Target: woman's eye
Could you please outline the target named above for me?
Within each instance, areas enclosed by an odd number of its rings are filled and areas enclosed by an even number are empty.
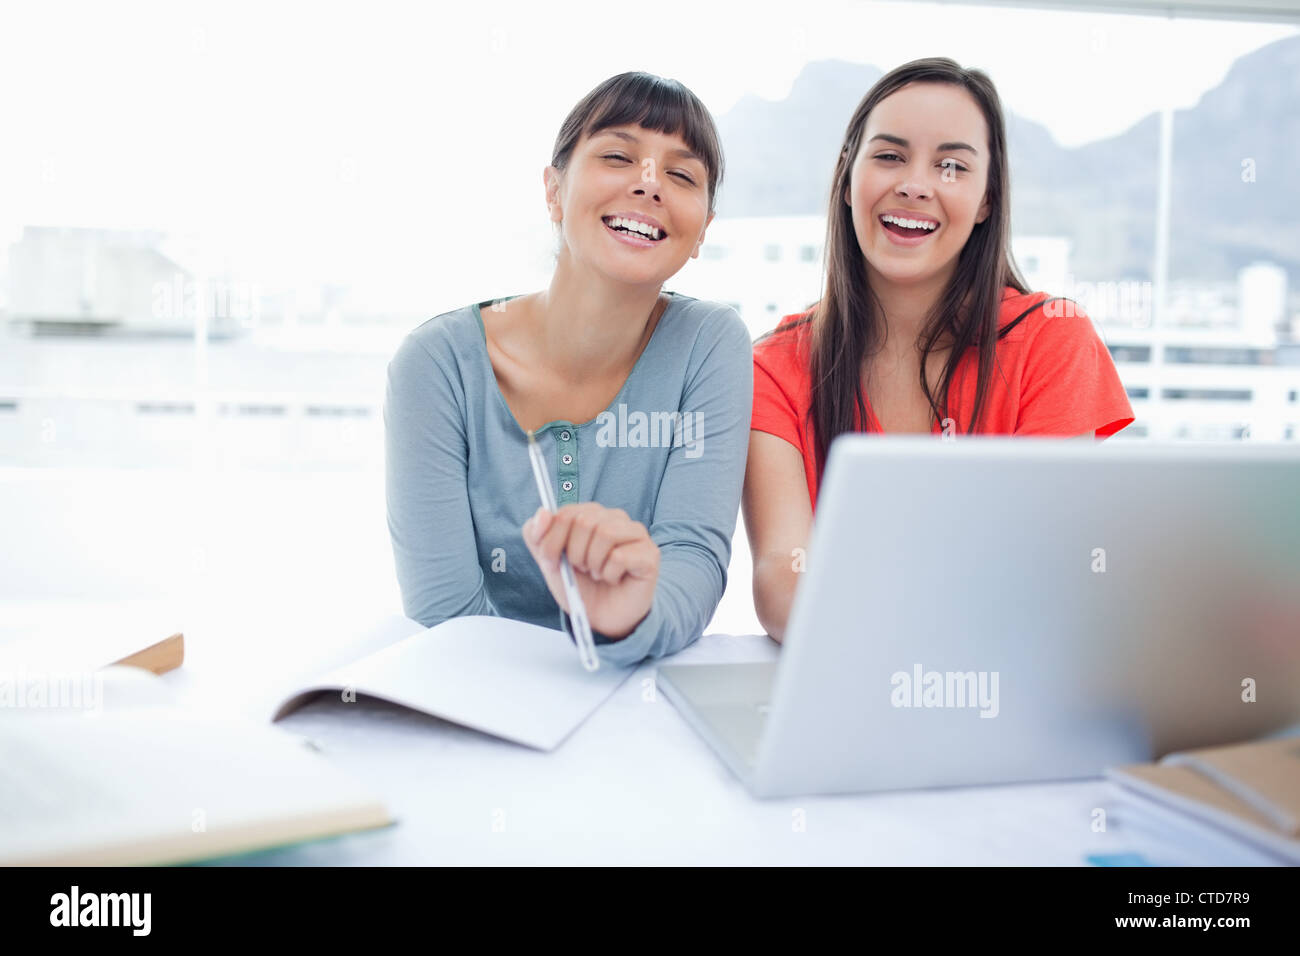
[[[618,160],[624,162],[632,162],[629,158],[621,154],[611,153],[609,154],[603,154],[601,158],[607,159]],[[696,184],[694,179],[686,173],[678,171],[673,171],[673,175],[679,176],[679,177],[692,185]]]
[[[954,160],[944,160],[940,165],[964,172],[970,171],[965,167],[960,165]],[[886,160],[893,159],[902,160],[901,156],[891,153],[881,154],[876,159]]]

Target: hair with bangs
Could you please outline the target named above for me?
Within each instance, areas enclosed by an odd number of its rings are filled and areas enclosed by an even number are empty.
[[[948,415],[950,386],[959,360],[971,349],[977,356],[976,393],[969,421],[964,424],[968,433],[983,432],[987,397],[997,362],[995,345],[1019,320],[997,328],[1003,289],[1010,286],[1022,294],[1029,291],[1010,249],[1010,191],[1006,129],[999,96],[991,79],[979,69],[965,69],[950,58],[937,57],[911,61],[882,76],[865,95],[850,118],[832,177],[827,228],[824,294],[808,315],[764,335],[758,341],[810,324],[809,364],[812,394],[808,417],[814,433],[816,471],[820,485],[831,443],[839,434],[865,429],[866,411],[862,394],[862,360],[880,351],[887,331],[881,303],[871,287],[849,206],[844,199],[870,112],[884,98],[911,83],[947,83],[971,94],[986,121],[990,153],[986,189],[990,210],[986,220],[976,224],[958,258],[953,275],[923,324],[919,383],[936,422]],[[944,333],[954,342],[944,363],[937,394],[932,394],[927,375],[927,363]]]
[[[712,116],[695,94],[678,81],[643,72],[628,72],[611,77],[592,90],[574,107],[565,120],[555,142],[551,163],[558,170],[565,170],[574,149],[581,138],[611,127],[633,125],[669,135],[680,135],[688,147],[701,158],[707,168],[709,213],[714,213],[717,190],[723,178],[723,155],[719,135]]]

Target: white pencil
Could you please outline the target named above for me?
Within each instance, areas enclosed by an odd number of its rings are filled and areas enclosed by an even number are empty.
[[[582,664],[589,672],[599,669],[599,659],[597,655],[587,614],[567,554],[561,554],[560,571],[569,609],[569,614],[575,632],[574,636]],[[533,431],[528,431],[530,461],[543,505],[552,513],[559,510],[540,447],[536,441]]]

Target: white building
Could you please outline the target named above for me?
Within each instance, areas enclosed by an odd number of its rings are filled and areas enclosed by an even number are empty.
[[[820,297],[822,284],[822,257],[825,240],[825,218],[820,216],[715,219],[709,227],[699,258],[691,261],[668,286],[683,293],[732,305],[740,314],[754,338],[773,328],[784,315],[803,311]]]
[[[27,227],[9,250],[7,321],[14,328],[34,334],[129,334],[191,336],[202,293],[192,274],[161,251],[162,232],[73,228]],[[209,335],[219,338],[234,334],[240,330],[240,320],[256,302],[234,301],[226,283],[205,283]]]

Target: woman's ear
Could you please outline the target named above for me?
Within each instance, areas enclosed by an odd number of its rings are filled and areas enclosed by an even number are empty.
[[[555,167],[547,165],[543,172],[543,176],[545,188],[546,201],[551,221],[560,222],[562,218],[562,206],[560,202],[559,195],[561,180],[560,172]]]
[[[987,218],[990,212],[990,204],[987,197],[987,191],[984,200],[975,218],[975,224],[980,224]]]
[[[698,258],[704,241],[706,232],[709,225],[715,216],[715,212],[710,212],[697,240],[697,244],[691,254],[690,258]]]

